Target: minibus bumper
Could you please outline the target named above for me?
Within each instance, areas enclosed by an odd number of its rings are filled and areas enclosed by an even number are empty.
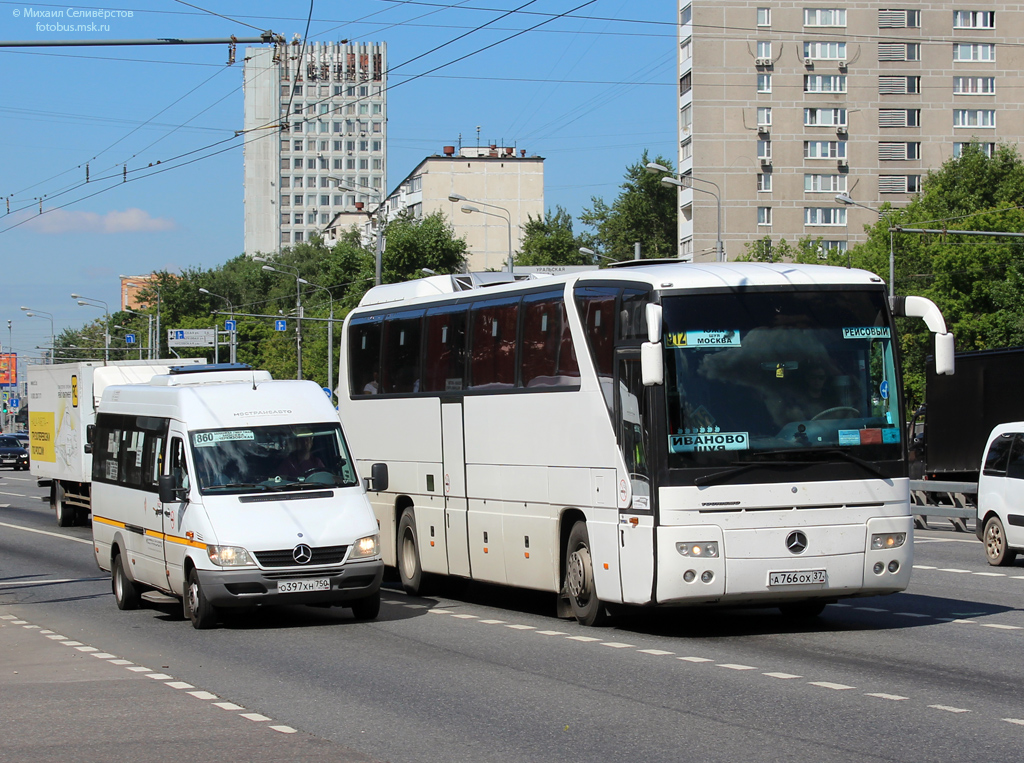
[[[218,607],[243,607],[272,604],[302,604],[341,605],[370,596],[379,590],[383,576],[384,564],[382,559],[347,563],[341,568],[303,570],[300,574],[291,569],[286,572],[248,568],[233,570],[199,570],[198,574],[203,593],[211,605]],[[293,589],[325,585],[322,580],[327,580],[327,588],[320,590],[298,590],[282,591],[282,583]]]

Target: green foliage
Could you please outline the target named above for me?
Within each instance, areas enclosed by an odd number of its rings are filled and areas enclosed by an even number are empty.
[[[563,265],[569,266],[590,265],[592,259],[578,250],[591,244],[588,236],[574,236],[572,216],[560,206],[556,206],[555,211],[548,210],[543,218],[530,215],[527,222],[523,227],[523,240],[521,250],[515,257],[515,265],[530,266]]]
[[[423,218],[416,219],[403,215],[389,222],[385,229],[386,247],[382,261],[382,279],[384,283],[394,283],[423,277],[422,269],[427,268],[437,273],[454,273],[463,271],[469,253],[464,238],[456,238],[452,227],[440,211]]]
[[[848,266],[851,261],[848,253],[835,250],[823,250],[823,238],[813,238],[806,236],[799,239],[795,245],[783,239],[774,242],[767,236],[762,239],[747,244],[745,253],[737,257],[737,261],[758,262],[793,262],[801,264],[816,264],[840,266]]]
[[[678,251],[677,232],[677,189],[660,183],[660,175],[647,172],[646,165],[650,160],[645,149],[639,162],[628,167],[621,186],[622,191],[610,207],[601,197],[592,197],[592,206],[580,214],[580,221],[595,229],[594,241],[597,251],[616,260],[633,259],[635,242],[641,243],[641,256],[646,259],[675,257]],[[654,161],[672,170],[672,162],[659,155]]]

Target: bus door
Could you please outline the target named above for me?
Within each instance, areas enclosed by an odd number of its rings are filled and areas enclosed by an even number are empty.
[[[468,533],[468,503],[466,491],[463,410],[462,403],[443,403],[441,407],[442,431],[443,486],[445,502],[445,527],[449,574],[470,577]]]
[[[619,507],[618,533],[620,562],[619,566],[623,600],[627,603],[646,603],[652,600],[655,557],[654,522],[654,502],[656,493],[652,485],[652,472],[649,463],[651,424],[651,409],[648,392],[642,382],[640,355],[637,349],[631,348],[617,351],[615,415],[619,445],[628,474],[632,497],[631,505]]]

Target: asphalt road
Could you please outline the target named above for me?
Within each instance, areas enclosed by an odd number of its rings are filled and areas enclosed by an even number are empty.
[[[796,624],[772,610],[645,610],[608,628],[590,629],[554,617],[550,596],[480,585],[418,599],[388,588],[378,621],[357,624],[348,611],[282,607],[230,620],[215,631],[195,632],[175,607],[118,612],[108,582],[92,562],[88,528],[58,528],[30,475],[0,473],[0,716],[5,718],[0,760],[108,760],[114,755],[156,760],[229,753],[243,760],[524,761],[988,761],[1019,760],[1024,742],[1022,566],[990,569],[974,536],[941,529],[917,532],[913,582],[906,593],[832,604],[818,620]]]

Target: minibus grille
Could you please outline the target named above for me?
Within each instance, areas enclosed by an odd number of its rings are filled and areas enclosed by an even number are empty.
[[[347,551],[347,545],[320,547],[311,548],[312,556],[310,560],[302,565],[298,564],[293,557],[294,549],[290,549],[255,552],[256,560],[264,567],[307,567],[320,565],[337,564],[343,560]]]

